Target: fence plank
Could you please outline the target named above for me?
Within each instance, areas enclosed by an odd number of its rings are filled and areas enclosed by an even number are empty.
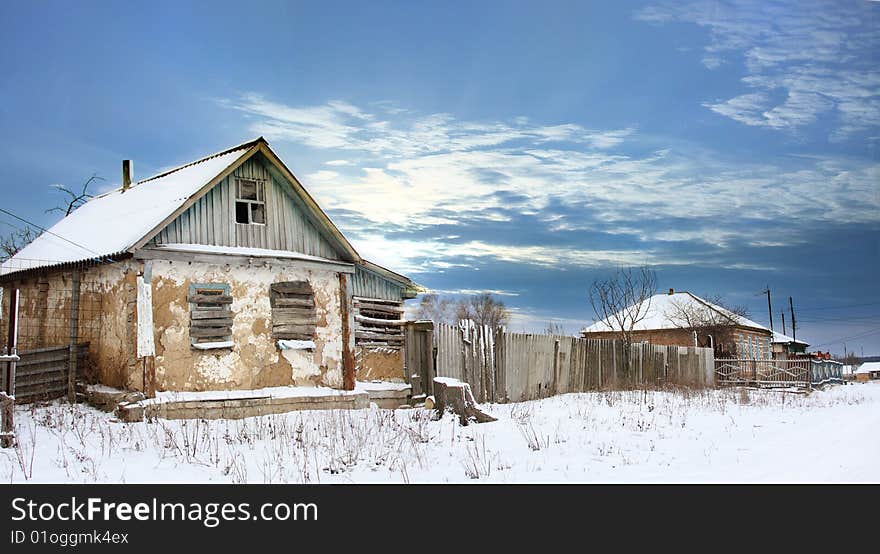
[[[437,375],[459,379],[470,384],[476,398],[483,402],[512,402],[536,399],[563,393],[645,386],[662,386],[668,384],[695,386],[711,386],[714,382],[714,360],[711,349],[703,348],[654,345],[643,343],[630,345],[630,357],[626,356],[622,341],[606,339],[588,339],[561,336],[509,333],[463,321],[458,325],[437,324],[434,328],[434,343],[437,349]]]

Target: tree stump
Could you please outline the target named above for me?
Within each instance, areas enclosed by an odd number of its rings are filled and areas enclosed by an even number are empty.
[[[448,407],[459,416],[461,425],[466,426],[472,421],[479,423],[498,421],[496,418],[482,411],[476,403],[469,384],[450,378],[437,377],[433,379],[435,403],[434,407],[438,418],[442,417]]]

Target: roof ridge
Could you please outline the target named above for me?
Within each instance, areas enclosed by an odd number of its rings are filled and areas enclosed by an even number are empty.
[[[261,141],[265,141],[266,140],[261,136],[254,139],[212,154],[203,157],[197,160],[187,163],[151,177],[136,182],[133,184],[140,184],[161,178],[186,168],[223,155],[239,150],[251,147]]]
[[[135,186],[164,177],[190,167],[217,157],[237,151],[252,147],[261,141],[266,142],[262,135],[256,138],[203,157],[191,162],[181,165],[139,181],[134,182],[131,186]],[[93,199],[101,198],[120,191],[123,188],[120,186],[104,193],[97,195]]]

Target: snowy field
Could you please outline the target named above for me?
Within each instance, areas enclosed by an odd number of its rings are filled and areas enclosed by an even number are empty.
[[[418,409],[303,412],[238,420],[201,421],[197,420],[128,424],[116,422],[111,415],[80,405],[55,404],[39,407],[18,407],[16,417],[19,447],[0,451],[0,479],[9,482],[173,482],[291,483],[460,482],[470,483],[591,482],[877,482],[880,476],[880,383],[838,386],[806,395],[738,389],[680,392],[619,392],[572,394],[526,403],[486,406],[499,422],[461,427],[452,414],[433,422],[428,411]]]

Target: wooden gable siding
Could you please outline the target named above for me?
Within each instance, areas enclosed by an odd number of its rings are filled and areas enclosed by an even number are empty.
[[[366,269],[357,264],[352,280],[352,284],[353,296],[395,301],[404,301],[403,294],[404,290],[402,286]]]
[[[168,244],[177,243],[260,248],[291,251],[337,260],[342,259],[333,244],[317,230],[314,224],[306,217],[302,207],[294,197],[286,183],[281,183],[272,176],[258,156],[254,156],[219,183],[186,211],[159,232],[154,241],[158,244]],[[251,178],[265,181],[265,191],[266,225],[235,223],[235,178]]]

